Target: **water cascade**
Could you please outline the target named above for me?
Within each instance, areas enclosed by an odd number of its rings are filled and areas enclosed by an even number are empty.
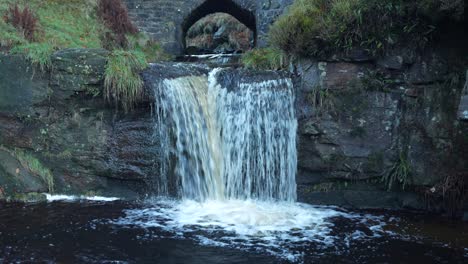
[[[296,137],[297,123],[294,112],[294,93],[291,81],[287,78],[242,82],[229,75],[236,71],[229,69],[214,69],[206,76],[187,76],[162,80],[155,88],[159,117],[157,125],[162,138],[174,138],[175,174],[182,198],[201,201],[210,200],[252,199],[266,201],[276,200],[293,202],[296,198],[296,188],[295,179],[297,158],[296,153]]]
[[[154,89],[155,107],[155,138],[161,144],[160,171],[155,171],[156,188],[160,197],[151,200],[145,208],[126,210],[125,216],[111,223],[131,227],[140,226],[146,229],[154,229],[174,236],[193,239],[204,245],[260,250],[291,261],[301,261],[303,249],[313,246],[320,250],[324,248],[347,248],[350,240],[381,235],[384,224],[380,218],[351,214],[334,208],[314,206],[296,202],[296,169],[297,163],[296,144],[297,122],[295,115],[295,94],[291,80],[281,73],[227,68],[212,69],[198,64],[154,64],[145,76],[145,81]],[[330,233],[334,225],[332,219],[344,219],[348,222],[357,223],[369,233],[351,233],[338,237]]]

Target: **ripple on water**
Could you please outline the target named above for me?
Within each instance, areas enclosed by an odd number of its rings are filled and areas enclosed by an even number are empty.
[[[126,210],[124,217],[111,221],[115,225],[131,227],[156,228],[163,230],[175,237],[191,238],[203,245],[238,248],[265,252],[290,261],[300,261],[304,253],[303,247],[334,248],[348,247],[350,240],[373,238],[378,237],[385,233],[384,229],[385,223],[380,217],[364,214],[350,213],[334,207],[321,207],[298,203],[265,202],[250,200],[229,200],[225,201],[211,200],[202,203],[190,200],[180,201],[160,200],[151,206],[141,209],[134,209]],[[335,221],[340,219],[351,222],[359,229],[365,231],[354,231],[350,233],[334,232]]]

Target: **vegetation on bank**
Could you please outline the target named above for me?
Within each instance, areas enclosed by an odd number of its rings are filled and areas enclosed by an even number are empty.
[[[379,53],[397,43],[401,44],[410,41],[412,45],[424,46],[431,38],[439,23],[447,19],[463,20],[464,4],[462,0],[418,0],[414,1],[396,0],[381,1],[377,0],[296,0],[286,13],[278,19],[270,29],[269,36],[272,45],[293,56],[323,56],[335,52],[348,51],[355,47],[363,48],[372,54]]]
[[[464,13],[464,0],[417,0],[413,1],[397,0],[296,0],[287,10],[271,27],[268,35],[271,48],[280,50],[289,57],[295,58],[314,57],[324,57],[336,54],[345,54],[355,48],[363,49],[372,55],[377,55],[397,44],[411,43],[412,46],[423,47],[430,41],[444,22],[449,21],[462,21]],[[246,55],[246,65],[250,67],[262,68],[269,64],[276,66],[274,62],[266,62],[272,59],[268,52],[260,50]],[[252,54],[256,55],[255,60],[251,60]],[[254,62],[259,62],[258,67]]]
[[[105,90],[104,95],[107,100],[112,101],[116,103],[120,103],[125,112],[129,111],[139,100],[142,96],[143,88],[143,82],[138,73],[148,65],[142,52],[134,51],[127,51],[119,49],[120,50],[114,50],[109,57],[108,64],[105,73]]]
[[[51,55],[57,50],[67,48],[105,48],[112,51],[106,71],[106,88],[105,97],[110,101],[115,102],[127,111],[135,104],[135,97],[127,97],[127,95],[135,94],[135,89],[142,89],[139,71],[143,62],[160,60],[166,58],[159,45],[137,30],[128,17],[127,10],[121,0],[0,0],[0,51],[15,54],[23,54],[34,64],[45,70],[51,67]],[[127,73],[126,78],[115,78],[118,73]],[[140,63],[134,63],[135,59]],[[121,83],[117,83],[120,79]]]
[[[245,53],[242,57],[242,62],[245,67],[253,69],[270,70],[279,70],[283,69],[287,66],[288,62],[286,55],[280,50],[272,48],[261,48],[259,49],[253,49]]]

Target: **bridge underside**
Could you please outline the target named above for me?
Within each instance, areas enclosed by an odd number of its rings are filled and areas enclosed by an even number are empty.
[[[185,49],[185,37],[188,30],[195,22],[207,15],[218,12],[228,13],[244,24],[254,32],[256,46],[264,46],[266,43],[266,35],[269,26],[274,20],[293,0],[125,0],[131,17],[140,30],[147,33],[155,40],[161,43],[165,50],[169,53],[175,55],[180,55],[184,53]]]

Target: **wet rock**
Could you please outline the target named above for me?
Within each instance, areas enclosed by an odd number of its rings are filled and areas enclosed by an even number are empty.
[[[404,64],[404,60],[402,56],[394,55],[396,56],[386,56],[382,58],[377,61],[377,65],[378,65],[381,67],[392,70],[400,70],[402,69]]]
[[[443,80],[444,76],[448,73],[449,66],[445,60],[439,56],[435,54],[429,54],[411,66],[408,73],[408,81],[412,84],[425,84]]]
[[[101,86],[102,86],[107,58],[109,51],[102,49],[65,49],[57,52],[52,55],[51,85],[54,91],[54,97],[59,100],[64,99],[78,92],[98,93],[102,89]]]
[[[17,158],[16,158],[13,150],[8,150],[4,148],[0,148],[0,191],[4,197],[10,197],[20,193],[41,192],[46,192],[47,188],[46,184],[41,180],[39,176],[31,172],[28,168],[23,166]]]
[[[305,124],[302,128],[302,133],[303,135],[312,136],[317,136],[321,134],[322,134],[319,130],[316,125],[313,121],[310,121],[306,123]]]
[[[47,101],[49,93],[49,89],[48,74],[43,72],[38,68],[32,66],[30,62],[22,56],[18,55],[4,55],[0,54],[0,112],[17,113],[21,113],[26,115],[32,113],[32,107]]]
[[[462,96],[459,107],[458,108],[458,115],[459,119],[464,120],[468,120],[468,96],[466,95],[464,96]]]
[[[330,62],[332,63],[324,62],[320,62],[318,66],[320,73],[320,83],[323,88],[327,88],[335,90],[340,89],[344,89],[348,87],[351,82],[357,81],[360,77],[364,75],[368,68],[366,65],[357,64],[344,62]]]
[[[347,52],[345,60],[347,61],[358,62],[368,62],[373,60],[374,59],[373,56],[371,56],[370,52],[364,49],[359,48],[355,48],[348,52]]]

